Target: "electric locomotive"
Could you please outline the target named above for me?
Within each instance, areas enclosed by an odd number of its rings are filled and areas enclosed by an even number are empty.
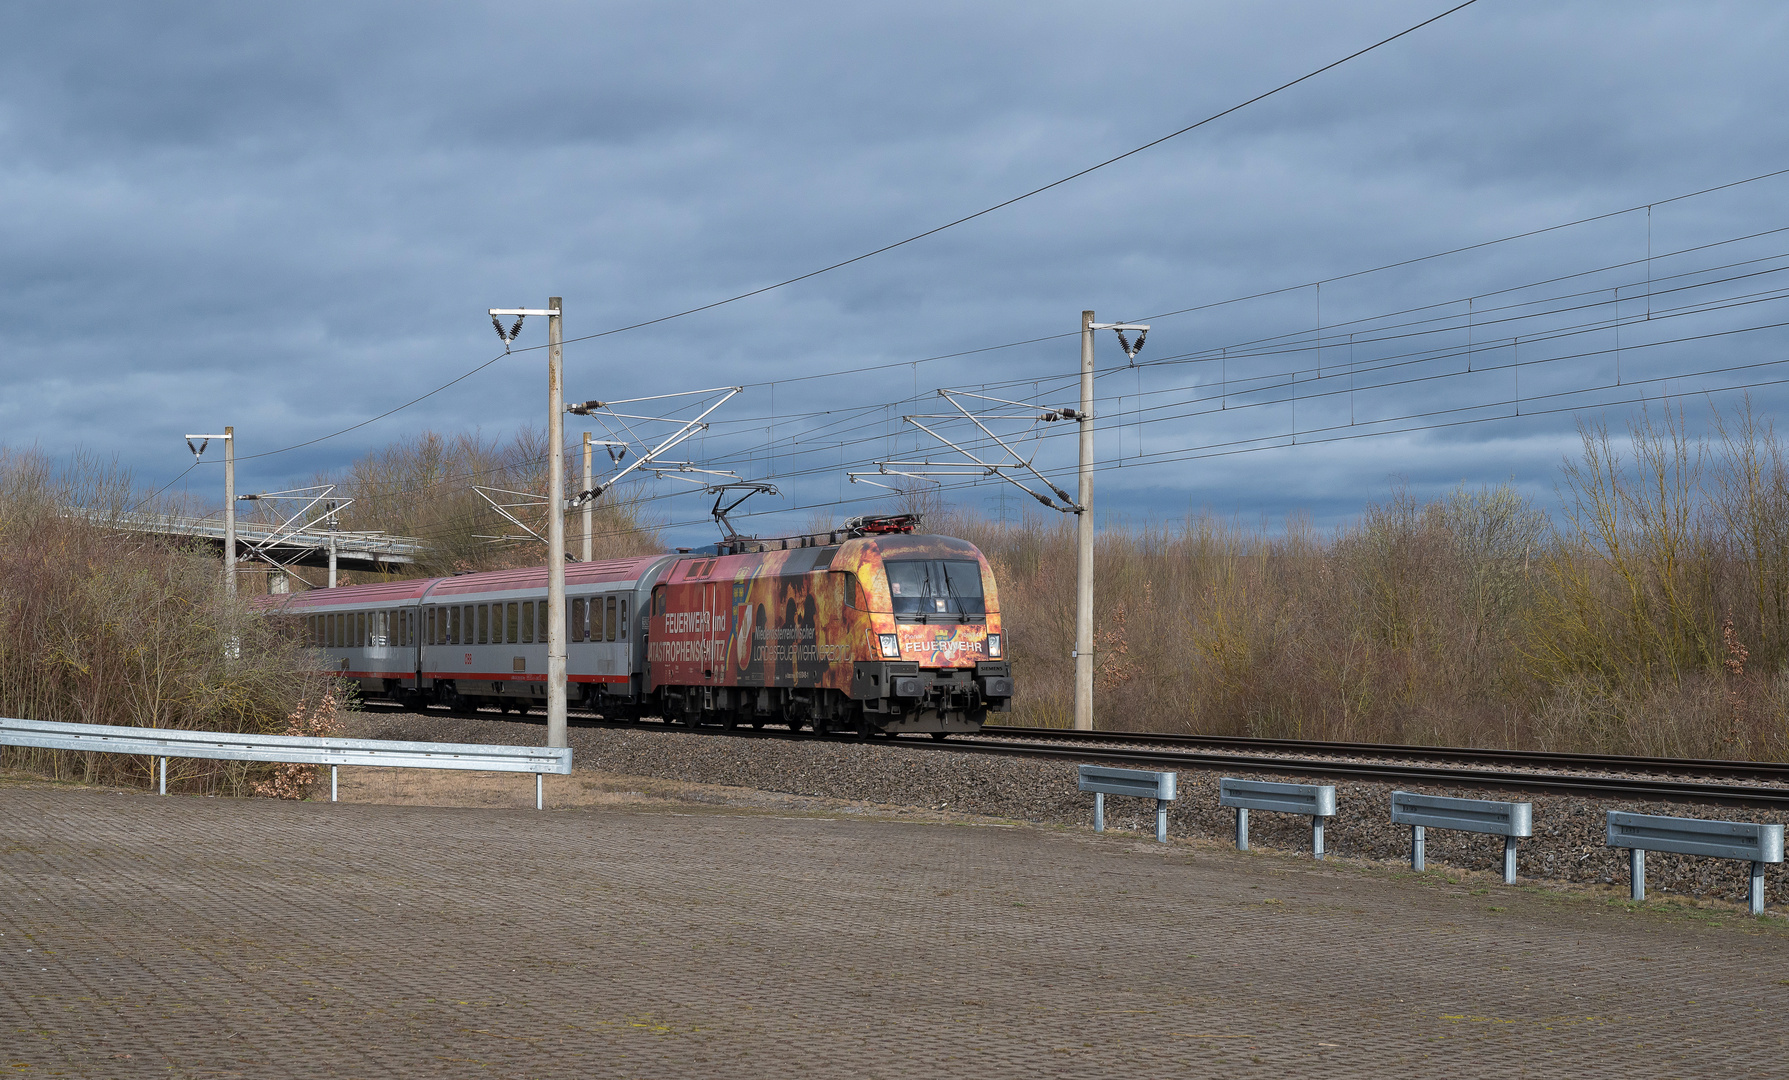
[[[857,518],[843,530],[777,540],[733,539],[702,550],[566,566],[568,697],[573,705],[618,719],[654,716],[688,724],[809,727],[818,732],[950,734],[977,731],[989,713],[1009,711],[1015,684],[1004,652],[996,583],[985,556],[961,538],[914,533],[915,518]],[[329,670],[359,684],[362,693],[412,704],[521,709],[545,703],[547,625],[546,572],[542,567],[333,589],[261,599],[265,609],[301,617],[302,630]]]

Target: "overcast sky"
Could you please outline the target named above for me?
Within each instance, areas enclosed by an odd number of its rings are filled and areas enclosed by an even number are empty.
[[[419,404],[344,435],[265,457],[381,414],[502,354],[484,309],[564,298],[566,337],[575,339],[764,287],[961,217],[1191,124],[1445,10],[1447,1],[1039,4],[106,4],[14,2],[0,11],[0,286],[5,445],[117,455],[157,487],[191,464],[181,434],[237,428],[242,491],[281,488],[424,429],[504,435],[544,417],[544,353],[520,350]],[[1784,227],[1789,176],[1668,203],[1673,197],[1789,167],[1789,12],[1780,3],[1485,0],[1264,102],[1017,205],[826,275],[700,314],[565,347],[568,399],[609,399],[748,383],[684,457],[783,488],[761,530],[885,506],[844,476],[887,460],[952,459],[900,417],[944,408],[938,387],[1071,405],[1080,311],[1153,324],[1138,367],[1101,376],[1100,508],[1133,522],[1204,509],[1252,522],[1306,509],[1321,523],[1343,523],[1402,478],[1419,494],[1509,479],[1545,503],[1581,416],[1625,423],[1637,398],[1672,392],[1704,412],[1746,384],[1773,411],[1788,373],[1783,322],[1789,233],[1738,239]],[[1020,450],[1072,492],[1072,425],[1008,425]],[[1635,213],[1373,274],[1356,272],[1647,203]],[[1018,511],[992,481],[951,496],[992,513]],[[657,504],[671,521],[702,518],[707,502],[694,492]],[[179,482],[214,495],[222,477],[206,465]],[[923,363],[927,358],[1054,335],[1053,340]],[[1098,343],[1102,369],[1126,363],[1110,333]],[[544,342],[544,320],[528,320],[516,348]]]

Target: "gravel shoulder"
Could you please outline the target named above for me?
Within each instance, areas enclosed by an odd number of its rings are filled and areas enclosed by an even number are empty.
[[[959,752],[903,739],[857,743],[825,740],[753,738],[645,724],[632,727],[580,726],[574,717],[570,738],[576,770],[571,778],[549,778],[549,805],[592,805],[608,801],[644,801],[739,811],[870,814],[969,823],[1023,822],[1090,830],[1093,796],[1077,791],[1075,763]],[[1712,805],[1491,791],[1481,787],[1342,781],[1290,773],[1249,777],[1308,783],[1335,783],[1339,813],[1326,827],[1329,858],[1389,866],[1408,865],[1409,830],[1389,822],[1388,797],[1394,788],[1469,798],[1500,798],[1533,803],[1535,836],[1522,842],[1518,870],[1525,884],[1575,887],[1574,891],[1625,902],[1627,884],[1626,852],[1604,847],[1604,813],[1609,810],[1789,824],[1789,814]],[[538,744],[544,736],[543,717],[366,711],[349,717],[353,737],[494,744]],[[460,774],[378,770],[407,776],[349,777],[344,770],[344,798],[375,802],[473,799],[472,805],[529,805],[534,794],[527,777],[497,774],[478,784]],[[1649,900],[1728,909],[1744,904],[1747,868],[1741,863],[1652,853],[1647,860]],[[1176,840],[1227,843],[1234,837],[1232,813],[1216,805],[1220,769],[1183,768],[1169,818],[1170,835]],[[1429,830],[1425,851],[1430,871],[1501,886],[1501,838]],[[1267,852],[1308,852],[1308,821],[1302,818],[1258,813],[1251,820],[1251,847]],[[1153,806],[1140,800],[1108,799],[1108,829],[1153,831]],[[1767,904],[1780,917],[1789,905],[1789,876],[1779,864],[1767,870]]]

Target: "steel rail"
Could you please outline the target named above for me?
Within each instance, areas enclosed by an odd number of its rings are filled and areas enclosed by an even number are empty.
[[[1347,742],[1185,734],[1108,731],[1077,731],[1066,729],[984,725],[980,736],[1048,741],[1083,741],[1101,744],[1133,744],[1193,747],[1271,753],[1368,756],[1436,761],[1457,761],[1511,767],[1592,769],[1616,772],[1659,772],[1789,781],[1789,763],[1708,759],[1684,759],[1542,751]]]
[[[1532,773],[1341,760],[1245,755],[1127,746],[1091,747],[955,739],[942,743],[926,742],[925,746],[966,752],[1142,764],[1161,767],[1174,765],[1300,776],[1319,776],[1380,781],[1392,781],[1619,798],[1726,803],[1789,810],[1789,788],[1782,789],[1662,779],[1563,773]]]
[[[1632,799],[1716,803],[1789,810],[1789,789],[1648,777],[1507,771],[1304,756],[1278,756],[1168,748],[1161,743],[1183,743],[1208,737],[985,726],[980,735],[959,735],[946,740],[882,739],[875,745],[1009,756],[1267,773],[1295,776],[1316,776]],[[1494,751],[1373,744],[1328,743],[1212,737],[1236,743],[1331,755],[1376,753],[1382,756],[1478,755],[1495,764],[1518,764],[1531,768],[1611,768],[1606,762],[1625,763],[1627,771],[1713,766],[1770,770],[1773,764]],[[662,730],[750,738],[813,740],[814,736],[790,730],[683,726],[661,720]],[[638,729],[643,721],[580,716],[581,725]],[[835,734],[824,737],[835,742],[857,741],[855,735]],[[1049,745],[1069,741],[1107,743],[1096,746]]]

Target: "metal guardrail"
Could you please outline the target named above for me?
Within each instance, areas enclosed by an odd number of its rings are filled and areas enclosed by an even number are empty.
[[[1156,803],[1156,837],[1159,842],[1167,842],[1167,804],[1176,798],[1177,773],[1085,765],[1079,767],[1078,789],[1095,792],[1095,832],[1103,832],[1105,827],[1104,802],[1106,794],[1155,799]]]
[[[1753,916],[1764,913],[1764,865],[1784,862],[1784,825],[1644,815],[1610,810],[1606,819],[1606,845],[1630,850],[1631,898],[1637,902],[1645,898],[1645,851],[1651,850],[1750,862],[1749,908]]]
[[[342,765],[517,772],[536,774],[537,808],[544,808],[543,774],[570,774],[571,748],[435,743],[298,736],[243,734],[0,718],[0,745],[151,756],[160,759],[160,793],[165,795],[168,758],[191,758],[327,765],[331,766],[331,802],[337,800],[337,769]]]
[[[1514,884],[1516,877],[1517,838],[1532,836],[1532,804],[1456,798],[1395,791],[1391,794],[1391,820],[1396,824],[1408,824],[1412,831],[1412,868],[1418,872],[1424,869],[1425,829],[1434,828],[1498,835],[1504,838],[1503,875],[1505,884]]]
[[[1304,815],[1311,818],[1312,849],[1315,858],[1324,859],[1324,820],[1337,812],[1334,785],[1309,785],[1249,780],[1225,777],[1220,779],[1220,806],[1236,808],[1236,842],[1238,850],[1248,851],[1249,811],[1256,810]]]

